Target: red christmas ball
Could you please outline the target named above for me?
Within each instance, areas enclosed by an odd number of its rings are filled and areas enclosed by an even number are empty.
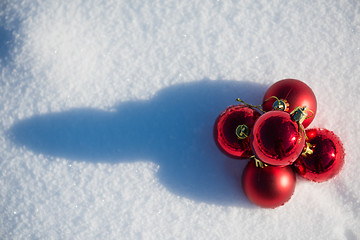
[[[213,132],[215,142],[219,149],[228,156],[234,158],[248,158],[253,155],[250,144],[249,137],[252,128],[256,120],[260,115],[257,111],[249,107],[242,105],[233,105],[235,106],[230,106],[219,115],[215,122]]]
[[[307,148],[305,152],[295,161],[293,165],[297,173],[298,173],[303,177],[310,180],[317,182],[321,182],[326,181],[332,178],[339,173],[342,168],[344,164],[344,158],[345,154],[343,146],[340,138],[331,131],[324,129],[316,128],[318,129],[310,129],[306,130],[307,138]]]
[[[299,106],[302,107],[307,106],[307,113],[309,118],[302,123],[305,128],[312,122],[315,116],[317,109],[317,103],[316,98],[311,88],[303,82],[299,80],[293,79],[285,79],[277,82],[270,86],[266,92],[263,99],[263,111],[269,111],[273,110],[273,103],[278,100],[270,97],[275,96],[279,99],[287,100],[285,101],[289,104],[288,109],[289,113],[290,112]]]
[[[294,121],[289,113],[282,111],[269,111],[258,118],[253,127],[250,138],[250,142],[254,153],[257,158],[266,163],[272,165],[283,166],[291,164],[298,158],[304,148],[305,140],[305,133],[299,126],[301,125]]]
[[[271,166],[267,166],[262,168],[256,166],[254,161],[250,161],[245,168],[243,172],[242,179],[242,184],[243,190],[248,199],[255,204],[261,207],[268,208],[275,208],[279,206],[283,205],[290,199],[294,192],[295,188],[296,179],[295,174],[290,166],[281,167]]]

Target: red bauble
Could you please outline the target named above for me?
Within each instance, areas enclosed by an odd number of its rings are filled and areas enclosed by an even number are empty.
[[[254,161],[250,161],[244,170],[242,177],[242,184],[244,192],[250,201],[257,205],[261,207],[268,208],[275,208],[282,205],[288,201],[294,193],[296,180],[295,174],[290,166],[280,167],[272,166],[268,166],[261,168],[256,166]]]
[[[250,141],[253,151],[257,158],[266,163],[272,165],[283,166],[291,164],[298,158],[304,148],[305,140],[305,134],[303,130],[298,128],[300,125],[292,119],[289,113],[282,111],[269,111],[259,117],[254,126],[250,137]]]
[[[297,107],[300,106],[300,107],[307,106],[307,113],[309,118],[302,123],[305,128],[312,122],[315,116],[317,109],[317,102],[314,94],[310,87],[301,81],[294,79],[285,79],[275,83],[271,86],[269,88],[266,92],[263,99],[263,110],[267,111],[271,111],[273,109],[273,105],[276,100],[271,96],[275,96],[279,99],[285,99],[289,105],[289,113]]]
[[[248,133],[250,136],[250,132],[256,120],[260,115],[258,112],[251,108],[243,105],[235,105],[229,107],[219,115],[215,122],[214,127],[213,135],[214,135],[215,142],[219,149],[228,156],[234,158],[248,158],[253,154],[251,150],[250,142],[248,137],[241,139],[236,135],[236,130],[239,125],[245,125],[248,129]]]
[[[331,131],[325,129],[316,129],[311,129],[305,130],[308,138],[306,142],[310,144],[309,146],[310,152],[302,154],[294,164],[293,166],[298,173],[305,178],[317,182],[321,182],[326,181],[332,178],[339,173],[342,168],[344,164],[344,158],[345,154],[343,146],[341,140]]]

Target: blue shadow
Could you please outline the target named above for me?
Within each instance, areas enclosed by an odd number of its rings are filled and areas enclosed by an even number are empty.
[[[21,146],[25,145],[29,149],[36,153],[41,153],[56,157],[63,157],[75,161],[118,163],[135,161],[139,159],[146,159],[159,165],[158,177],[160,182],[171,192],[198,201],[222,205],[252,206],[245,197],[239,185],[240,176],[247,160],[235,160],[225,157],[217,148],[213,140],[212,131],[214,122],[220,112],[230,105],[237,104],[235,98],[240,97],[247,102],[254,104],[260,104],[266,87],[251,82],[229,81],[215,81],[204,80],[196,82],[176,85],[159,91],[152,99],[145,101],[126,102],[119,104],[114,112],[109,112],[89,108],[75,109],[69,111],[36,116],[17,122],[9,131],[9,135],[14,142]]]
[[[8,64],[10,57],[10,49],[11,49],[13,45],[14,39],[13,33],[2,26],[1,21],[0,22],[0,63],[4,63],[2,64],[4,65]]]

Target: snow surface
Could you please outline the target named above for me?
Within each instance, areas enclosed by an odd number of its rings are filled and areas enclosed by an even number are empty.
[[[360,239],[360,150],[358,146],[360,127],[359,93],[360,89],[360,2],[355,0],[331,1],[279,1],[275,0],[213,1],[95,1],[2,0],[0,4],[0,232],[0,239],[340,239],[352,240]],[[318,113],[311,127],[323,127],[333,131],[342,139],[347,153],[344,169],[335,179],[319,184],[298,178],[295,193],[288,203],[274,210],[256,207],[246,199],[239,184],[245,162],[226,158],[216,147],[212,138],[212,126],[217,115],[238,97],[250,103],[260,104],[265,91],[274,82],[285,78],[297,78],[307,83],[314,90],[318,103]]]

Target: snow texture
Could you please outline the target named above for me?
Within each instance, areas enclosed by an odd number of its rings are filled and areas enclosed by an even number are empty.
[[[2,0],[0,6],[0,239],[307,239],[360,239],[360,150],[358,146],[360,127],[359,93],[360,89],[360,2],[355,0],[331,1],[324,0],[316,1],[301,0],[187,1],[176,0],[137,1],[73,0],[69,1],[23,0]],[[252,104],[260,104],[264,93],[271,84],[285,78],[299,78],[312,88],[318,100],[318,113],[310,127],[322,127],[333,131],[342,139],[346,152],[346,163],[341,173],[329,182],[317,184],[298,177],[295,193],[289,202],[277,209],[262,209],[250,203],[242,191],[239,180],[247,160],[239,161],[227,158],[216,148],[212,136],[212,127],[217,115],[239,97]]]

